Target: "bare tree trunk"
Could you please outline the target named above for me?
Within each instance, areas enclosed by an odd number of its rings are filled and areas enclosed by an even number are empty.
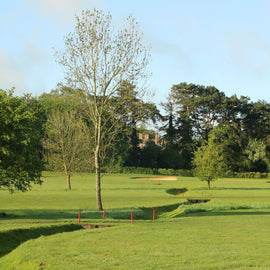
[[[70,179],[71,177],[67,168],[66,163],[64,163],[64,170],[66,175],[67,185],[68,189],[71,190],[71,180]]]
[[[95,154],[95,160],[96,176],[96,209],[100,211],[102,211],[103,210],[101,196],[101,189],[100,172],[100,167],[98,153],[98,149],[96,149]]]
[[[96,178],[96,209],[100,211],[104,210],[103,209],[102,205],[101,192],[101,188],[100,169],[100,156],[99,158],[100,153],[101,135],[101,117],[98,117],[98,121],[96,127],[96,146],[94,156],[95,154],[95,160]]]
[[[67,185],[69,190],[71,190],[71,183],[70,179],[71,177],[69,173],[68,172],[66,176],[67,178]]]
[[[208,182],[208,188],[210,191],[210,181],[206,181]]]

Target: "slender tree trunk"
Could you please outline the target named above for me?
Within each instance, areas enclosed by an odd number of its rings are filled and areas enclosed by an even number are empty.
[[[208,182],[208,188],[210,191],[210,181],[206,181]]]
[[[96,141],[95,156],[95,160],[96,178],[96,208],[98,211],[102,211],[103,210],[102,203],[101,194],[101,190],[100,171],[100,156],[99,158],[100,153],[101,135],[101,117],[99,117],[96,126]]]
[[[95,161],[96,177],[96,209],[100,211],[102,211],[103,210],[101,196],[101,190],[100,173],[100,167],[98,154],[98,150],[96,150],[95,153]]]
[[[71,180],[70,179],[71,177],[67,168],[66,163],[64,163],[64,170],[66,175],[67,185],[68,189],[71,190]]]
[[[71,178],[70,174],[67,173],[66,178],[67,176],[67,185],[69,190],[71,190],[71,183],[70,178]]]

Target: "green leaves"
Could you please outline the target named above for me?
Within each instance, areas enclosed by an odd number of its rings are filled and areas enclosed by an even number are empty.
[[[83,159],[87,159],[85,152],[86,150],[86,146],[85,144],[87,139],[86,132],[87,127],[79,115],[75,110],[68,110],[63,112],[55,110],[49,117],[46,126],[45,137],[43,140],[43,146],[45,149],[50,168],[53,169],[63,170],[64,168],[65,173],[69,174],[73,171],[76,171],[76,168],[81,168],[80,163],[82,163]]]
[[[203,139],[207,139],[209,133],[214,126],[222,117],[224,103],[226,99],[225,94],[212,86],[206,86],[185,83],[181,83],[177,85],[173,85],[172,90],[172,96],[175,100],[179,108],[179,112],[182,118],[188,116],[192,122],[194,129],[195,135]]]
[[[202,146],[197,149],[194,154],[193,164],[195,167],[195,175],[201,179],[203,181],[207,181],[210,189],[210,182],[217,179],[218,178],[223,176],[226,170],[226,166],[222,151],[222,149],[219,144],[216,143],[215,140],[214,136],[210,136],[208,142],[206,141],[203,142]]]
[[[12,192],[17,189],[23,191],[30,189],[32,183],[41,183],[40,177],[43,166],[43,163],[41,157],[41,146],[40,141],[43,135],[42,131],[45,118],[44,112],[35,99],[28,95],[21,97],[14,97],[12,91],[6,92],[0,89],[0,187],[7,187]]]

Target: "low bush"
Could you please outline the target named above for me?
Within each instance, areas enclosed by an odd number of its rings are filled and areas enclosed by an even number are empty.
[[[174,169],[170,169],[158,168],[160,169],[152,168],[134,167],[123,167],[119,173],[130,174],[148,174],[157,175],[176,176],[190,177],[194,176],[192,171],[188,170],[178,169],[179,170]]]
[[[139,167],[123,167],[122,169],[122,173],[127,174],[156,174],[156,169],[147,168]]]
[[[268,178],[268,173],[266,172],[263,173],[259,172],[235,172],[229,171],[226,173],[226,177],[233,178],[240,178],[257,179],[263,179]]]

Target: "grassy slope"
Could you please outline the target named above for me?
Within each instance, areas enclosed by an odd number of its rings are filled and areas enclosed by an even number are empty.
[[[208,217],[187,217],[173,221],[149,223],[139,223],[131,225],[121,225],[110,228],[93,230],[86,230],[60,234],[28,241],[22,245],[0,261],[1,269],[12,269],[17,266],[17,269],[37,269],[42,265],[48,269],[268,269],[270,264],[269,251],[270,240],[269,223],[269,215],[253,215],[248,213],[239,215]]]
[[[155,181],[133,181],[126,175],[117,175],[104,178],[103,185],[104,206],[106,210],[106,218],[103,222],[102,213],[94,212],[95,202],[94,178],[84,175],[73,177],[73,191],[64,190],[65,181],[63,176],[48,174],[43,186],[34,188],[31,192],[10,195],[5,191],[0,191],[0,213],[4,212],[7,216],[0,218],[0,231],[9,231],[18,228],[29,228],[61,223],[76,223],[78,211],[82,209],[82,222],[89,223],[114,222],[118,220],[126,223],[116,223],[115,227],[92,230],[84,230],[43,237],[25,242],[12,252],[0,259],[0,269],[79,269],[234,269],[265,269],[270,268],[269,248],[270,244],[269,222],[270,218],[270,185],[263,180],[220,180],[214,183],[211,191],[206,190],[206,185],[194,178],[180,178],[180,181],[164,182],[160,185]],[[214,198],[209,204],[191,205],[185,204],[186,200],[177,191],[187,189],[185,196],[198,197],[204,196],[210,198],[210,193]],[[157,212],[157,221],[137,220],[143,217],[151,218],[153,207]],[[129,219],[131,210],[135,213],[135,221],[133,225],[129,224]],[[174,205],[173,207],[163,205]],[[230,209],[239,209],[234,211]]]

